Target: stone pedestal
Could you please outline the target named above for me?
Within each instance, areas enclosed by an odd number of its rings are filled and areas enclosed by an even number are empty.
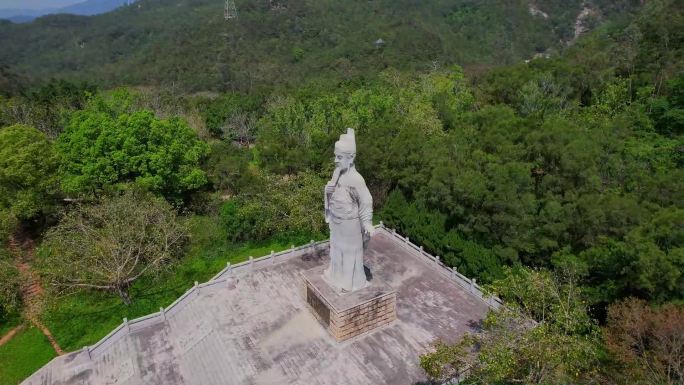
[[[315,316],[338,342],[346,340],[374,329],[388,324],[396,318],[396,293],[389,285],[377,278],[371,279],[367,287],[350,293],[339,293],[328,284],[322,276],[325,265],[301,273],[304,295],[305,299]]]

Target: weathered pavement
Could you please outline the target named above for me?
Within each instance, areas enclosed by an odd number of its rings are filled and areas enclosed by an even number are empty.
[[[410,251],[398,240],[385,231],[379,231],[371,240],[366,260],[374,276],[379,276],[397,291],[397,320],[389,325],[338,344],[316,320],[302,298],[299,272],[327,263],[327,247],[275,263],[244,270],[226,281],[191,293],[192,298],[179,309],[166,313],[166,320],[151,319],[140,326],[122,330],[122,338],[113,338],[92,351],[85,350],[58,357],[25,381],[25,385],[108,384],[144,385],[221,385],[240,384],[357,385],[408,385],[423,381],[425,377],[418,365],[419,355],[425,353],[436,338],[453,343],[467,332],[475,330],[489,308],[484,302],[442,274],[434,264]]]

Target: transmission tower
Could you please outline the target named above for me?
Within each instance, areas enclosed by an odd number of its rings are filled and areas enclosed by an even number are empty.
[[[224,30],[222,34],[224,41],[223,47],[218,54],[216,66],[217,73],[221,86],[222,91],[233,90],[237,89],[237,82],[239,71],[237,60],[237,54],[239,51],[238,44],[241,34],[241,30],[239,24],[237,7],[234,0],[225,0],[224,18],[227,22],[223,24]]]
[[[225,11],[224,16],[225,20],[229,20],[237,17],[238,13],[237,12],[237,8],[234,0],[226,0],[225,5]]]

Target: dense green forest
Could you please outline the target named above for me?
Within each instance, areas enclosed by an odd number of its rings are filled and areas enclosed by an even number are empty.
[[[45,16],[30,24],[0,23],[0,62],[43,81],[55,76],[77,81],[93,81],[109,86],[124,84],[161,85],[193,91],[252,90],[277,84],[299,85],[303,82],[321,82],[330,84],[376,76],[378,69],[389,67],[406,70],[426,70],[437,64],[446,65],[453,63],[477,69],[499,64],[515,63],[539,53],[555,53],[574,37],[575,22],[584,2],[579,0],[505,1],[440,0],[436,1],[394,0],[361,0],[343,1],[319,0],[237,0],[238,18],[224,20],[223,0],[141,0],[132,5],[97,17],[65,15]],[[637,8],[638,0],[606,1],[591,1],[593,11],[584,23],[590,26],[607,19],[618,19]],[[542,13],[534,14],[529,10],[532,5]],[[374,43],[379,39],[385,42],[381,46]]]
[[[684,10],[677,1],[431,1],[237,1],[238,18],[223,20],[222,1],[144,1],[98,17],[48,16],[26,25],[0,24],[0,235],[9,247],[0,249],[0,333],[22,322],[21,273],[16,267],[17,242],[30,238],[37,246],[31,263],[47,291],[39,315],[65,350],[75,350],[99,340],[124,317],[144,315],[168,304],[195,280],[206,280],[226,264],[328,235],[320,208],[321,190],[333,169],[332,145],[347,126],[357,129],[358,167],[374,197],[375,216],[501,297],[508,306],[489,314],[480,332],[455,345],[437,343],[433,352],[419,359],[428,376],[438,382],[461,374],[472,384],[673,384],[684,382],[682,343],[684,313]],[[16,383],[52,357],[16,348],[15,358],[46,356],[33,365],[0,366],[0,383]],[[583,7],[590,8],[589,31],[575,40],[575,21]],[[119,258],[118,251],[139,251],[146,258]],[[21,338],[36,340],[30,329]],[[126,275],[110,273],[124,267]]]

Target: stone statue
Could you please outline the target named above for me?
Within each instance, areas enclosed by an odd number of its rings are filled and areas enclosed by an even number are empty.
[[[364,249],[374,230],[372,223],[372,197],[362,176],[356,171],[354,163],[356,152],[356,147],[354,129],[348,128],[346,134],[342,134],[335,144],[335,168],[332,179],[326,184],[324,196],[325,212],[325,218],[330,228],[330,265],[324,272],[324,279],[337,290],[343,292],[350,292],[363,288],[368,284],[364,270],[363,259]]]

